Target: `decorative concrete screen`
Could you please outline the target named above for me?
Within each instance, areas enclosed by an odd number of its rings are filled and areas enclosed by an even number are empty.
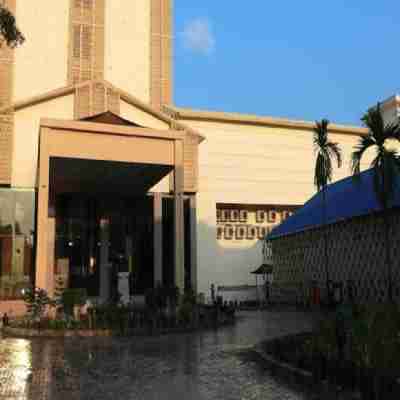
[[[271,231],[273,227],[280,223],[292,214],[299,207],[291,205],[262,205],[240,204],[223,204],[219,203],[217,206],[217,240],[222,241],[245,241],[262,240]]]
[[[357,301],[364,303],[369,302],[381,302],[386,299],[388,270],[385,261],[385,239],[382,216],[377,214],[356,218],[331,225],[326,228],[328,244],[328,269],[330,279],[335,282],[342,282],[344,286],[344,298],[347,298],[346,284],[349,279],[355,283],[355,293]],[[323,297],[326,289],[326,267],[324,254],[323,235],[324,230],[320,228],[273,240],[272,246],[274,265],[274,282],[271,295],[274,301],[291,303],[296,301],[303,302],[309,298],[311,290],[311,281],[315,279]],[[394,210],[390,217],[390,224],[389,243],[393,266],[394,296],[399,302],[400,278],[398,263],[400,252],[400,214],[398,210]]]

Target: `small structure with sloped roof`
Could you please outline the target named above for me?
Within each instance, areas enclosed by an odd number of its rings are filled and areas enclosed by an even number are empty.
[[[400,254],[400,231],[399,227],[400,217],[399,209],[400,203],[400,176],[396,177],[395,191],[390,203],[390,243],[385,243],[382,209],[374,189],[374,170],[368,170],[360,174],[359,179],[349,177],[328,186],[326,190],[326,220],[323,219],[322,193],[316,194],[301,208],[267,235],[266,240],[272,248],[274,264],[274,281],[272,295],[275,301],[286,302],[303,301],[309,295],[311,286],[315,284],[321,289],[324,298],[326,288],[326,268],[324,252],[324,235],[327,239],[329,278],[335,283],[343,284],[345,298],[349,282],[355,285],[357,299],[362,302],[385,301],[388,287],[388,271],[385,262],[385,246],[390,246],[391,255],[393,260],[393,277],[395,298],[399,301],[400,275],[396,264]]]

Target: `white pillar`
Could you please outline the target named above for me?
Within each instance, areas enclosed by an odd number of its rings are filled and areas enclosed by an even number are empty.
[[[163,246],[162,233],[162,193],[154,193],[153,204],[153,235],[154,267],[154,285],[155,287],[163,282],[162,269]]]

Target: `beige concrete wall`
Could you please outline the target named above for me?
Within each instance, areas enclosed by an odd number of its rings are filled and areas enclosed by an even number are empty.
[[[199,291],[209,295],[211,282],[216,285],[232,285],[255,284],[255,279],[249,272],[262,263],[262,247],[259,241],[230,242],[222,244],[216,240],[216,203],[299,205],[308,200],[315,192],[313,185],[313,173],[315,159],[313,155],[312,132],[294,129],[201,121],[191,121],[185,120],[184,123],[199,131],[207,139],[199,146],[198,240],[198,271]],[[330,140],[339,142],[343,150],[344,161],[341,170],[335,172],[335,180],[349,175],[350,154],[356,141],[356,136],[332,134]]]
[[[157,129],[169,129],[169,125],[166,123],[160,120],[130,104],[123,100],[121,100],[120,105],[120,116],[123,118],[138,124],[142,126]],[[154,192],[159,192],[168,193],[170,190],[170,178],[171,177],[167,176],[154,187],[149,191]]]
[[[164,122],[148,113],[130,104],[123,100],[121,100],[120,107],[120,116],[123,118],[133,122],[143,127],[149,128],[160,129],[169,129],[169,125],[165,122]]]
[[[15,187],[34,187],[36,184],[37,162],[38,158],[39,132],[40,118],[46,118],[73,119],[74,103],[74,95],[69,95],[36,105],[20,110],[15,113],[15,127],[14,146],[12,176],[12,185]]]
[[[42,0],[38,3],[31,0],[17,0],[16,16],[19,27],[27,38],[24,44],[15,51],[15,64],[14,101],[20,100],[65,86],[67,81],[69,26],[69,14],[70,0]]]
[[[157,193],[169,193],[170,191],[170,175],[168,175],[165,177],[158,183],[152,188],[151,187],[150,192]]]
[[[150,102],[150,0],[113,0],[106,2],[106,13],[105,18],[106,22],[105,45],[105,79],[115,85],[136,96],[146,102]]]

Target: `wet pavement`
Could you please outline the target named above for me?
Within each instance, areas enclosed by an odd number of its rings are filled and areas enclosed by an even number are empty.
[[[253,400],[266,399],[293,400],[309,398],[300,387],[292,386],[271,375],[251,349],[254,345],[265,339],[311,329],[313,319],[311,314],[292,311],[255,311],[239,313],[236,325],[213,331],[157,337],[138,338],[37,339],[31,340],[4,338],[0,339],[0,400],[89,399],[103,400],[108,399],[162,400],[167,399],[209,400]]]

